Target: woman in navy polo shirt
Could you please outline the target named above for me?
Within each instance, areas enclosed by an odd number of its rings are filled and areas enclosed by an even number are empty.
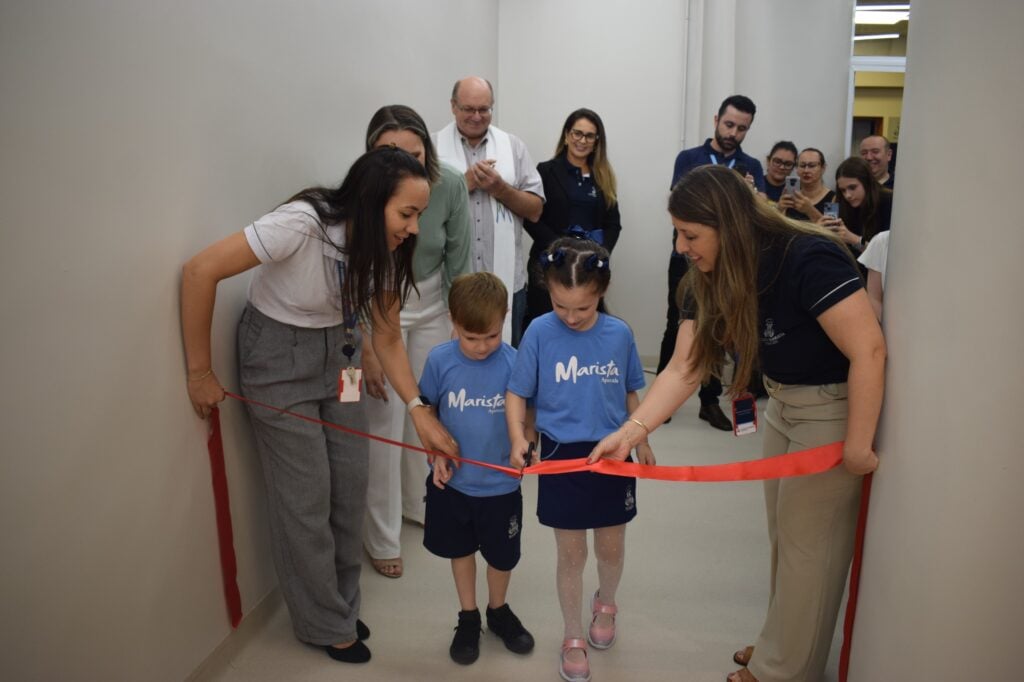
[[[607,155],[607,143],[604,125],[599,115],[590,109],[581,108],[572,112],[565,121],[552,159],[539,163],[537,168],[543,182],[546,199],[542,215],[536,223],[525,221],[524,227],[533,240],[529,263],[536,263],[539,256],[558,238],[572,236],[591,240],[604,247],[609,253],[613,251],[621,230],[619,206],[617,200],[615,175]],[[524,330],[531,320],[552,310],[549,293],[535,267],[530,267]]]
[[[772,554],[772,590],[767,617],[755,645],[736,652],[733,659],[744,667],[728,677],[733,682],[773,682],[820,679],[826,663],[852,554],[862,476],[878,467],[873,444],[884,388],[885,343],[852,258],[837,237],[815,226],[790,220],[756,199],[739,176],[722,167],[706,166],[690,172],[672,191],[668,206],[677,234],[676,251],[686,254],[692,265],[682,286],[695,311],[681,324],[673,359],[627,422],[599,443],[589,458],[624,459],[631,445],[641,441],[675,411],[723,359],[724,351],[739,356],[732,391],[745,387],[753,367],[759,360],[770,397],[765,415],[764,454],[770,456],[844,440],[844,464],[825,473],[764,483]]]

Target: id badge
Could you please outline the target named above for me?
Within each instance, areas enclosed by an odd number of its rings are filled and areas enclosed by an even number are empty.
[[[757,430],[757,412],[756,401],[753,395],[749,393],[746,393],[733,400],[733,413],[734,435],[739,436],[754,434]]]
[[[339,377],[339,401],[343,403],[352,402],[359,402],[361,395],[362,371],[360,368],[349,367],[341,370]]]

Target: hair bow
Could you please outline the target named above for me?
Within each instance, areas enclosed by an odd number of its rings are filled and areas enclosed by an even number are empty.
[[[607,258],[602,258],[597,254],[591,254],[584,262],[585,269],[589,271],[607,269],[609,266],[609,262]]]
[[[559,248],[551,252],[543,253],[539,258],[541,267],[545,269],[553,265],[556,267],[560,267],[565,263],[566,253],[564,249]]]

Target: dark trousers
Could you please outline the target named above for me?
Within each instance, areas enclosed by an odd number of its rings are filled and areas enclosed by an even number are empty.
[[[659,362],[657,368],[657,373],[661,373],[667,365],[671,358],[675,347],[677,334],[680,323],[680,313],[676,300],[676,293],[680,282],[688,269],[688,262],[685,257],[674,255],[670,258],[668,272],[668,293],[666,321],[666,326],[661,345]],[[722,386],[719,378],[712,375],[707,383],[702,384],[698,394],[702,406],[717,404],[722,393]]]

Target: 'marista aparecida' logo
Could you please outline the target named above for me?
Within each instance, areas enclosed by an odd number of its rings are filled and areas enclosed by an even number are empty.
[[[478,408],[487,409],[490,413],[504,411],[505,401],[505,397],[501,394],[497,394],[487,397],[467,397],[465,388],[461,388],[457,393],[453,391],[449,391],[448,396],[448,408],[457,409],[461,412],[467,408]]]
[[[618,383],[620,374],[618,365],[612,360],[605,364],[596,363],[588,365],[580,366],[577,356],[573,355],[567,363],[557,362],[555,369],[555,382],[572,381],[575,385],[579,377],[595,376],[600,378],[603,383]]]

